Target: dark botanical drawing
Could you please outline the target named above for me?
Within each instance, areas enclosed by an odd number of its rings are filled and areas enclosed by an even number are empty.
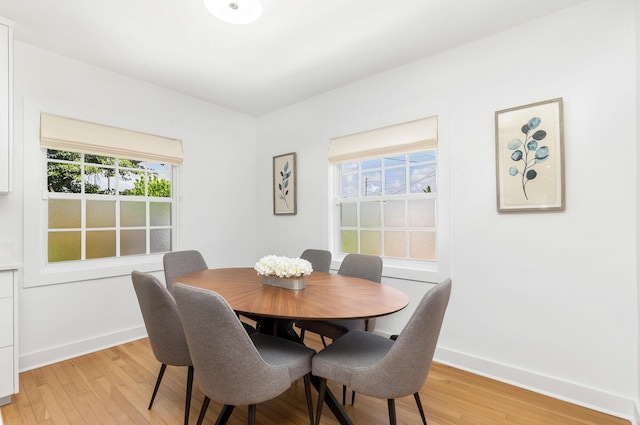
[[[540,125],[542,121],[539,117],[533,117],[521,127],[521,131],[524,135],[524,142],[519,138],[515,138],[508,142],[507,148],[512,151],[511,159],[516,162],[523,162],[517,166],[511,166],[507,172],[512,176],[521,176],[521,185],[524,196],[528,201],[527,186],[528,182],[535,179],[539,173],[533,167],[549,158],[550,151],[548,146],[540,146],[540,142],[545,139],[547,132],[543,130],[538,130],[534,132]],[[522,169],[518,168],[521,164]]]

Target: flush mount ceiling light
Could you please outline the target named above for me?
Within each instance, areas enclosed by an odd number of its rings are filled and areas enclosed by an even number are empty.
[[[212,15],[225,22],[233,24],[246,24],[254,22],[261,16],[262,10],[262,5],[260,0],[204,0],[204,5]]]

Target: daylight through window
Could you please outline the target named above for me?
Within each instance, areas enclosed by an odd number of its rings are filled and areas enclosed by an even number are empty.
[[[172,215],[172,166],[168,164],[48,149],[46,167],[48,197],[47,208],[47,263],[158,253],[170,251],[172,246],[172,230],[174,221]]]

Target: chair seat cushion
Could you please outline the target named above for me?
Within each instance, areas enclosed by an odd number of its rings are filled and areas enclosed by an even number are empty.
[[[267,364],[274,366],[286,366],[289,370],[291,382],[295,381],[310,372],[311,368],[311,360],[316,351],[301,344],[281,338],[276,337],[260,333],[255,333],[250,336],[260,355]]]
[[[312,371],[313,375],[335,381],[350,387],[353,373],[357,373],[357,369],[364,369],[373,366],[381,361],[394,344],[393,340],[374,334],[360,330],[353,330],[338,339],[314,356],[312,362]]]

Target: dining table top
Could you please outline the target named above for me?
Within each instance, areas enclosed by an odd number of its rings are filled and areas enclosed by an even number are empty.
[[[403,292],[391,287],[364,279],[336,274],[315,271],[305,277],[305,289],[294,290],[262,284],[262,277],[252,268],[224,268],[203,270],[182,275],[174,279],[173,284],[179,283],[219,293],[236,312],[283,319],[331,320],[367,318],[383,316],[399,311],[408,305],[408,298]]]

